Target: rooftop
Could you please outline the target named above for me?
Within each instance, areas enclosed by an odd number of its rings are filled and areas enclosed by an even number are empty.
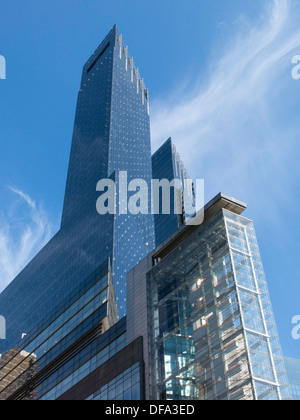
[[[155,260],[164,258],[167,255],[188,237],[196,230],[198,229],[201,224],[207,221],[223,209],[227,210],[240,215],[246,210],[247,204],[230,196],[223,193],[219,193],[218,195],[214,197],[211,201],[207,203],[203,209],[199,211],[194,219],[194,224],[198,217],[202,223],[196,224],[190,225],[188,224],[183,226],[172,235],[158,247],[154,250],[153,255],[153,259]],[[204,220],[203,217],[203,211],[204,213]]]

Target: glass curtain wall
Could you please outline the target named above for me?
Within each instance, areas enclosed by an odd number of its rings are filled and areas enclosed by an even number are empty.
[[[148,303],[149,307],[151,391],[150,398],[165,400],[220,400],[279,399],[288,397],[285,387],[280,388],[280,384],[286,384],[284,369],[279,342],[254,230],[252,222],[224,210],[196,230],[193,234],[158,264],[148,274]]]

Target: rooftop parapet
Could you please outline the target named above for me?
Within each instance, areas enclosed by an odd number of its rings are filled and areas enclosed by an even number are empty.
[[[141,78],[139,70],[135,65],[132,57],[130,57],[128,47],[124,45],[123,39],[123,35],[117,35],[116,40],[116,48],[119,48],[119,55],[120,59],[125,58],[125,67],[126,71],[131,70],[131,82],[136,83],[137,89],[137,93],[140,94],[141,92],[142,99],[142,103],[147,105],[148,114],[150,113],[149,104],[149,94],[148,90],[145,86],[144,78]]]
[[[142,103],[147,105],[147,109],[148,115],[150,114],[149,95],[148,89],[145,87],[145,83],[140,74],[139,69],[135,66],[133,58],[130,56],[128,48],[123,41],[123,36],[118,34],[117,24],[115,25],[106,37],[94,52],[86,63],[83,69],[83,77],[90,73],[93,75],[92,69],[94,68],[98,61],[103,55],[109,47],[113,45],[115,49],[119,49],[119,55],[120,59],[125,58],[125,67],[126,71],[130,70],[131,74],[131,82],[136,84],[137,94],[141,94],[142,99]],[[84,78],[82,81],[84,87],[86,82]]]

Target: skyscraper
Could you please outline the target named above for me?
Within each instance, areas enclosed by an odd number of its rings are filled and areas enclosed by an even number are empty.
[[[170,214],[163,214],[162,203],[162,191],[160,191],[159,204],[158,202],[159,214],[154,214],[155,226],[155,234],[156,246],[160,245],[166,239],[186,222],[186,220],[194,214],[186,214],[185,197],[185,193],[189,194],[191,198],[191,202],[194,202],[195,196],[192,184],[187,185],[185,181],[190,179],[173,142],[170,137],[152,156],[152,167],[153,179],[156,179],[160,181],[167,180],[170,182],[178,180],[182,183],[177,186],[174,184],[173,190],[170,199]]]
[[[113,214],[99,215],[96,210],[96,201],[100,194],[96,190],[98,181],[105,178],[110,178],[118,182],[119,171],[127,171],[128,181],[139,177],[150,183],[152,177],[149,111],[149,97],[143,81],[119,35],[116,25],[106,37],[84,66],[78,99],[61,227],[59,231],[45,247],[28,265],[6,289],[0,296],[1,315],[5,317],[7,325],[7,340],[0,342],[0,353],[11,348],[43,318],[47,316],[56,303],[61,302],[89,276],[105,263],[107,267],[111,265],[117,305],[120,318],[126,313],[126,273],[155,247],[153,215],[125,215]]]

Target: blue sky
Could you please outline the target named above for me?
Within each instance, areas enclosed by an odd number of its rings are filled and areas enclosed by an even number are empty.
[[[300,82],[292,79],[292,57],[300,52],[299,7],[296,0],[138,0],[53,0],[49,2],[13,0],[1,5],[0,24],[0,52],[7,60],[7,81],[0,80],[0,275],[1,287],[8,282],[57,230],[60,222],[77,95],[83,65],[112,26],[117,23],[150,91],[153,151],[171,134],[189,171],[194,178],[204,178],[206,183],[206,202],[221,191],[246,201],[249,206],[244,216],[254,219],[284,353],[288,356],[299,357],[299,342],[291,339],[292,317],[299,314],[300,278],[295,264],[299,257],[299,180]]]

